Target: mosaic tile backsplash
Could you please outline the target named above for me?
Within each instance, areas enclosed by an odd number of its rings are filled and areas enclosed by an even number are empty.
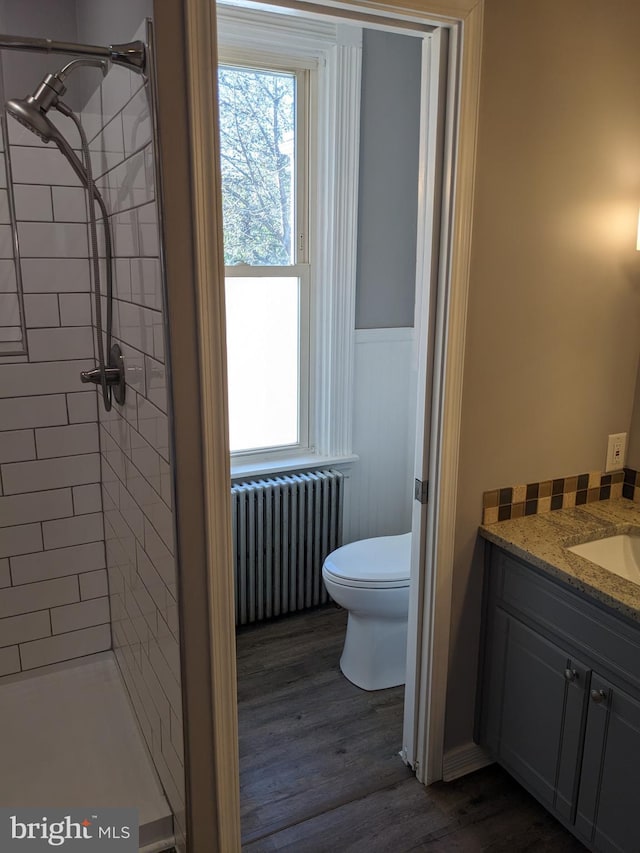
[[[490,524],[505,520],[518,518],[581,505],[611,498],[628,497],[640,501],[640,474],[625,467],[624,471],[611,473],[593,472],[523,485],[519,485],[488,491],[483,494],[483,524]]]
[[[622,491],[622,496],[629,499],[640,503],[640,472],[630,468],[624,468],[624,479]]]

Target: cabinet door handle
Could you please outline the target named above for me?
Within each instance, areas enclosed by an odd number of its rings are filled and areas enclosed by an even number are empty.
[[[566,681],[571,682],[578,680],[579,674],[575,669],[566,668],[564,672],[564,676]]]
[[[598,704],[601,703],[607,699],[607,694],[605,690],[597,690],[593,689],[591,692],[591,699],[593,702]]]

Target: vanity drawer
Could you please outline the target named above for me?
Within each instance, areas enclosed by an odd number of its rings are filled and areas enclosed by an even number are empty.
[[[558,639],[575,650],[589,666],[608,673],[617,680],[623,679],[632,688],[640,692],[640,627],[629,623],[619,615],[585,595],[573,591],[566,585],[548,577],[540,570],[512,556],[496,546],[489,547],[490,594],[496,604],[534,624],[549,635]]]

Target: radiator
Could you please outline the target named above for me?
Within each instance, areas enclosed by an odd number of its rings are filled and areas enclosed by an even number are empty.
[[[243,625],[315,606],[328,600],[321,573],[325,557],[341,544],[342,489],[343,475],[334,469],[297,474],[276,476],[266,479],[234,484],[231,489],[235,576],[236,625]]]

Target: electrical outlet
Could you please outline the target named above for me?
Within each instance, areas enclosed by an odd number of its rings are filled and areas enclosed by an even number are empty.
[[[608,440],[606,466],[605,471],[610,472],[621,470],[624,466],[625,462],[627,433],[613,434],[608,436]]]

